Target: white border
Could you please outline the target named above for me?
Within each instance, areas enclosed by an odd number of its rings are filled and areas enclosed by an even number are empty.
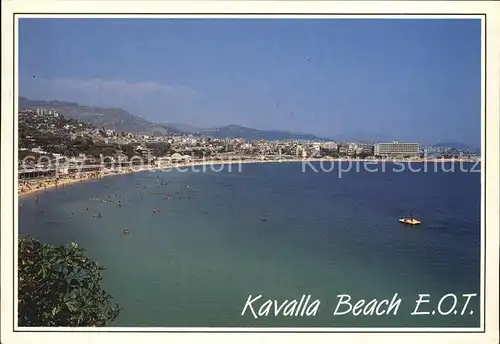
[[[447,339],[462,343],[465,338],[476,340],[480,338],[495,343],[495,330],[498,326],[498,230],[498,186],[498,154],[494,152],[498,144],[498,58],[499,54],[498,35],[494,34],[500,32],[500,3],[470,2],[390,2],[339,2],[334,4],[330,2],[278,2],[259,1],[254,3],[244,2],[172,2],[167,5],[159,1],[148,2],[90,1],[85,3],[73,1],[55,2],[39,1],[28,5],[13,1],[2,4],[2,97],[2,113],[12,113],[12,65],[9,61],[12,43],[8,33],[12,33],[12,12],[44,12],[48,13],[65,12],[170,12],[185,13],[189,12],[262,13],[269,12],[292,13],[307,13],[373,12],[371,16],[347,15],[314,15],[300,16],[307,18],[390,18],[396,16],[376,15],[377,12],[410,13],[440,12],[445,13],[487,13],[488,37],[488,81],[487,90],[488,108],[487,129],[483,120],[481,128],[488,130],[486,139],[482,134],[482,143],[483,153],[488,140],[487,163],[487,171],[482,173],[482,196],[484,196],[484,181],[488,179],[488,190],[486,204],[481,204],[482,211],[487,204],[488,218],[482,220],[481,230],[482,234],[481,249],[487,249],[488,272],[486,271],[488,303],[487,307],[487,324],[481,323],[481,328],[486,325],[486,333],[463,334],[388,334],[356,334],[357,340],[366,341],[373,337],[382,338],[416,339],[420,341],[438,338],[440,343]],[[11,118],[2,114],[2,229],[6,224],[13,210],[9,204],[11,199],[12,161],[12,141],[8,141],[14,124]],[[12,285],[12,256],[7,256],[12,250],[11,244],[17,236],[16,231],[6,234],[2,230],[2,321],[2,343],[4,331],[12,331],[12,300],[6,300]],[[440,331],[477,331],[477,329],[401,328],[386,328],[382,329],[370,328],[296,328],[297,332],[311,330],[316,332],[331,331],[340,332],[393,331],[397,332],[410,331],[415,332]],[[90,336],[97,338],[115,337],[128,338],[130,334],[119,333],[92,335],[88,334],[60,333],[55,337],[50,333],[10,333],[9,338],[31,338],[35,336],[40,339],[57,338],[86,339]],[[294,328],[124,328],[128,331],[226,331],[290,331]],[[197,15],[154,15],[148,17],[163,18],[167,17],[182,18],[220,18],[218,15],[201,16]],[[309,334],[331,339],[333,335],[340,335],[344,338],[353,339],[354,334]],[[481,315],[484,306],[483,283],[485,279],[481,278]],[[184,340],[194,334],[173,334],[167,334]],[[252,334],[248,338],[261,341],[265,334]],[[127,18],[146,17],[147,16],[125,14],[114,17]],[[481,16],[452,15],[451,18],[481,18]],[[488,242],[483,241],[486,221],[488,225]],[[263,14],[252,16],[256,18],[278,18]],[[274,340],[279,337],[288,337],[292,334],[273,334]],[[240,14],[222,16],[226,18],[242,18]],[[481,277],[483,274],[485,261],[481,257]],[[106,332],[124,330],[120,328],[106,328]],[[63,14],[56,17],[89,17]],[[409,15],[405,18],[423,18],[423,15]],[[482,65],[482,87],[484,88],[484,65]],[[424,18],[442,18],[448,16],[434,15]],[[296,15],[282,15],[282,18],[296,18]],[[29,15],[29,17],[54,17],[50,16]],[[484,115],[485,105],[483,101],[481,111]],[[69,329],[95,331],[100,329]],[[238,340],[243,339],[245,335],[238,335]],[[295,338],[306,334],[294,334]],[[220,339],[227,335],[217,334]],[[61,328],[53,332],[65,330]],[[484,40],[482,46],[484,55]],[[10,315],[10,319],[4,319]]]

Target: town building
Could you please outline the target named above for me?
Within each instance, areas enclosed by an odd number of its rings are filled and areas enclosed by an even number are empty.
[[[374,147],[372,144],[368,144],[360,143],[357,146],[356,153],[359,154],[369,155],[370,156],[374,154]]]
[[[402,143],[395,141],[391,143],[379,143],[375,144],[374,151],[374,155],[379,156],[416,156],[420,154],[420,145],[417,143]]]

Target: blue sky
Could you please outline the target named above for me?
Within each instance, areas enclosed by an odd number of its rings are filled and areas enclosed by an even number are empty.
[[[236,124],[263,129],[278,129],[305,132],[331,138],[348,133],[371,134],[399,140],[427,143],[455,140],[476,146],[480,145],[481,95],[481,24],[479,19],[313,19],[174,19],[21,19],[19,26],[19,88],[21,96],[35,99],[73,101],[88,105],[123,108],[150,121],[182,123],[203,127]]]

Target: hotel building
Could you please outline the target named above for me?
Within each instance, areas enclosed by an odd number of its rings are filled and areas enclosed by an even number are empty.
[[[395,141],[391,143],[379,143],[375,144],[374,151],[374,155],[379,156],[416,156],[420,154],[420,145],[416,143],[402,143]]]

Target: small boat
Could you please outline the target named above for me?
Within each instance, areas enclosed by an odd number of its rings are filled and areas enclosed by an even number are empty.
[[[414,218],[401,218],[403,219],[399,219],[399,223],[400,222],[404,224],[413,225],[417,225],[421,224],[421,221],[417,220]]]

